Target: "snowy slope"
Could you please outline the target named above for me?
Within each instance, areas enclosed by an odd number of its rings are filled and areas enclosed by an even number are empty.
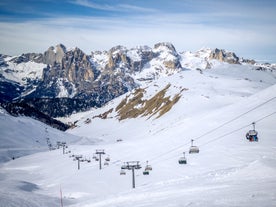
[[[63,155],[61,150],[37,153],[2,164],[0,176],[1,181],[0,198],[0,206],[17,206],[19,202],[24,206],[60,206],[60,187],[62,191],[62,195],[64,206],[89,206],[93,207],[106,206],[134,207],[149,206],[251,206],[276,206],[276,131],[275,127],[276,119],[276,84],[275,74],[267,71],[254,71],[246,66],[241,65],[233,67],[229,64],[201,72],[196,70],[186,70],[154,81],[149,85],[144,85],[148,98],[165,87],[168,83],[172,83],[167,94],[172,95],[179,92],[180,87],[189,89],[182,92],[180,100],[174,105],[170,111],[159,118],[140,117],[118,121],[115,110],[108,115],[107,119],[92,118],[117,106],[125,96],[119,97],[100,109],[94,109],[89,112],[73,115],[68,121],[74,121],[78,120],[76,128],[67,131],[71,134],[81,136],[86,142],[100,139],[98,143],[88,145],[70,144],[69,149],[75,154],[80,154],[87,158],[91,158],[96,149],[104,149],[111,159],[110,166],[104,166],[100,172],[98,163],[93,160],[89,163],[83,161],[79,171],[75,162],[67,155]],[[132,190],[131,175],[130,171],[124,176],[119,174],[121,165],[127,161],[140,161],[144,169],[147,159],[153,168],[148,176],[142,175],[143,169],[136,171],[136,188]],[[251,123],[256,121],[256,128],[259,133],[259,142],[250,143],[245,138],[245,133],[252,128]],[[188,154],[191,139],[195,139],[195,145],[199,146],[200,154]],[[184,150],[186,154],[188,165],[179,165],[178,160]],[[87,118],[91,119],[90,123],[86,122]],[[122,139],[121,143],[116,141]]]
[[[19,63],[19,64],[13,62],[9,62],[9,60],[13,58],[9,57],[4,60],[9,64],[5,67],[0,67],[0,74],[4,76],[6,79],[14,81],[23,85],[27,84],[27,81],[30,80],[35,80],[42,79],[43,69],[47,66],[46,64],[31,62],[33,61]]]
[[[14,117],[9,115],[5,110],[1,108],[0,113],[0,163],[6,161],[10,160],[14,157],[15,158],[41,151],[47,151],[48,149],[46,137],[49,137],[53,145],[58,141],[77,142],[80,138],[60,131],[56,129],[50,127],[40,122],[28,117]],[[46,134],[46,127],[48,132]]]

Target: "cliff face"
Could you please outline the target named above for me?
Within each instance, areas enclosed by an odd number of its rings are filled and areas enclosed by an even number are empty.
[[[68,51],[63,45],[59,45],[55,48],[51,47],[44,53],[43,60],[47,65],[43,70],[42,78],[35,91],[22,98],[21,101],[30,105],[53,117],[68,115],[74,112],[85,110],[91,107],[99,107],[116,97],[125,93],[136,86],[136,85],[133,79],[125,73],[112,72],[113,67],[101,71],[96,68],[90,56],[86,55],[83,51],[78,48]]]
[[[209,57],[211,59],[216,59],[222,62],[226,62],[230,64],[240,64],[239,59],[236,55],[235,53],[231,52],[227,52],[224,50],[219,49],[215,48],[217,49],[212,50]]]

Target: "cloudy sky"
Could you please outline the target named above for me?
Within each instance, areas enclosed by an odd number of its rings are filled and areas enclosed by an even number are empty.
[[[151,47],[158,42],[172,42],[178,51],[195,51],[203,47],[220,48],[236,52],[237,55],[245,57],[276,62],[276,0],[270,0],[0,0],[0,53],[16,55],[26,52],[44,52],[49,46],[63,43],[68,48],[77,46],[87,53],[97,50],[107,50],[116,45],[123,45],[129,48],[141,45],[147,45]]]

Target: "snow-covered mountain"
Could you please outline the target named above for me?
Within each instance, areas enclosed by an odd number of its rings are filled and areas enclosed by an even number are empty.
[[[141,85],[146,81],[151,81],[174,74],[186,69],[196,69],[200,70],[213,68],[217,65],[226,64],[241,64],[250,65],[252,69],[267,70],[275,70],[275,65],[258,65],[252,60],[245,60],[236,56],[235,53],[217,49],[202,49],[194,53],[188,52],[177,52],[174,46],[169,43],[158,43],[152,48],[146,46],[142,46],[130,49],[120,46],[113,47],[108,51],[100,51],[92,52],[90,56],[86,54],[78,48],[67,49],[64,45],[60,44],[55,47],[51,47],[42,54],[29,53],[14,57],[9,57],[4,55],[0,55],[0,78],[1,86],[0,90],[1,98],[0,102],[18,102],[26,104],[52,117],[63,117],[79,111],[84,111],[92,107],[101,107],[109,101]]]
[[[189,52],[177,53],[169,44],[161,44],[153,49],[146,47],[131,50],[121,47],[113,48],[111,52],[96,52],[91,55],[92,62],[98,63],[92,66],[99,72],[99,77],[109,70],[118,73],[127,73],[137,85],[126,93],[116,97],[99,108],[95,107],[89,110],[59,119],[65,122],[71,122],[72,128],[63,133],[48,127],[48,136],[53,143],[65,140],[71,153],[63,154],[62,149],[48,151],[45,132],[46,125],[26,117],[12,117],[3,110],[0,114],[0,143],[3,143],[0,156],[6,157],[2,161],[11,159],[16,149],[16,159],[0,164],[0,206],[71,206],[110,207],[143,206],[147,207],[160,206],[207,206],[242,206],[246,207],[276,206],[276,141],[275,137],[276,109],[276,72],[273,65],[261,65],[248,60],[239,59],[239,64],[234,64],[210,58],[224,58],[231,61],[235,60],[236,55],[223,51],[217,56],[211,54],[217,50],[202,49],[194,53]],[[132,171],[127,169],[126,175],[120,175],[122,166],[131,161],[139,161],[142,168],[135,170],[136,189],[132,189]],[[254,121],[259,138],[259,142],[249,142],[244,135],[251,129]],[[99,170],[99,162],[93,159],[97,150],[104,150],[102,170]],[[188,154],[192,138],[199,149],[199,154]],[[180,165],[178,161],[184,151],[187,161],[187,165]],[[75,155],[82,155],[84,160],[91,160],[81,162],[79,171]],[[21,157],[26,149],[40,152]],[[152,168],[148,175],[143,175],[147,162]],[[176,65],[175,70],[170,69],[167,65]],[[167,59],[175,63],[165,63]],[[132,72],[127,71],[132,66]],[[105,161],[108,156],[110,161]],[[160,49],[160,53],[155,52]]]

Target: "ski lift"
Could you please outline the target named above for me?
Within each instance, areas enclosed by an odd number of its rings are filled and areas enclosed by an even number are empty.
[[[185,157],[185,152],[183,152],[183,157],[180,157],[178,161],[179,163],[180,164],[187,164],[187,161]]]
[[[257,142],[258,140],[258,135],[257,137],[258,133],[255,129],[255,122],[252,123],[253,127],[253,130],[249,130],[246,135],[246,138],[251,142],[255,142],[253,141]]]
[[[127,165],[124,163],[125,164],[121,166],[122,171],[123,170],[127,169]]]
[[[149,170],[144,169],[146,170],[143,171],[143,175],[149,175]]]
[[[96,156],[95,161],[99,161],[99,158],[97,157]]]
[[[150,165],[148,165],[148,161],[147,160],[147,164],[145,168],[145,171],[151,171],[152,170],[152,166]]]
[[[120,174],[121,175],[126,175],[126,171],[123,169],[121,169]]]
[[[110,157],[109,156],[104,159],[108,162],[110,161]]]
[[[194,153],[199,153],[199,148],[198,147],[193,145],[193,141],[194,141],[192,138],[191,142],[191,146],[189,150],[190,155],[191,154]]]
[[[92,159],[96,159],[97,157],[94,152],[93,155]]]
[[[104,165],[108,165],[107,166],[110,164],[106,161],[105,160]]]

